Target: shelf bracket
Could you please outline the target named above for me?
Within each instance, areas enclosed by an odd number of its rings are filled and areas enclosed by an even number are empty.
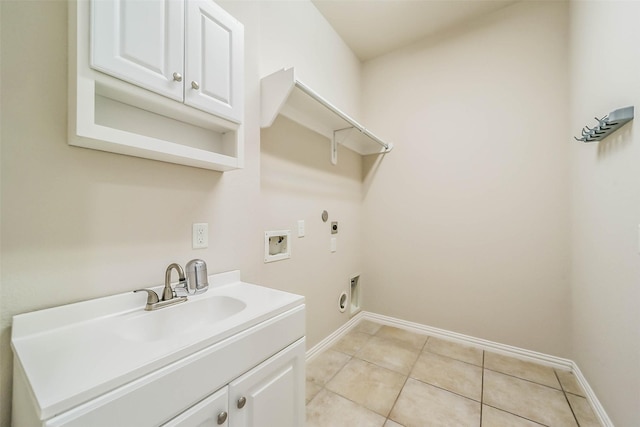
[[[331,162],[333,165],[337,165],[338,149],[338,144],[343,144],[345,140],[347,140],[352,132],[356,128],[352,127],[346,127],[348,128],[337,129],[333,131],[333,137],[331,141]]]
[[[333,165],[337,165],[338,148],[338,144],[336,135],[336,131],[333,132],[333,137],[331,141],[331,162]]]

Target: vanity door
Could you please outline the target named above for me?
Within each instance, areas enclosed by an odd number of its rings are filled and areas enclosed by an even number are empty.
[[[230,427],[303,427],[305,422],[305,342],[303,338],[285,349],[229,384],[229,399]]]
[[[161,427],[204,427],[217,426],[228,427],[229,423],[228,418],[228,387],[225,387],[205,399],[187,410]]]

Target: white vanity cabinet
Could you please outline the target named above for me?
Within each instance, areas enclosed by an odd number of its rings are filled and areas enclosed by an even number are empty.
[[[144,310],[145,297],[132,292],[16,316],[13,321],[12,342],[14,361],[13,427],[177,427],[221,426],[234,427],[303,427],[305,419],[305,306],[303,297],[238,281],[239,274],[231,272],[209,277],[210,289],[201,295],[191,297],[184,303],[150,312]],[[223,285],[210,287],[217,281]]]
[[[91,0],[91,66],[95,69],[202,110],[239,123],[243,120],[243,50],[244,26],[211,0],[115,0],[111,1]]]
[[[201,427],[208,426],[249,427],[300,427],[304,425],[305,416],[304,407],[305,392],[304,385],[304,341],[301,340],[261,364],[223,388],[162,426],[165,427]]]

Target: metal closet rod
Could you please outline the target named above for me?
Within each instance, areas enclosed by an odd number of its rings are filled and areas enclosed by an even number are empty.
[[[295,85],[305,93],[317,101],[322,105],[337,115],[366,136],[383,147],[387,152],[391,149],[389,144],[384,142],[346,114],[332,104],[303,83],[296,80]]]

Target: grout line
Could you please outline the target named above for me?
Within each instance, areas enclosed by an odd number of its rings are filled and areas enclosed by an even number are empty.
[[[393,401],[393,405],[391,405],[391,409],[389,410],[389,414],[390,416],[392,411],[393,413],[393,408],[395,408],[397,403],[398,403],[398,399],[400,399],[400,395],[402,394],[402,390],[406,387],[407,383],[411,377],[411,373],[415,367],[418,362],[418,359],[420,359],[420,355],[422,352],[422,350],[419,351],[418,356],[413,362],[413,365],[411,365],[411,368],[407,374],[407,376],[404,380],[404,385],[403,383],[401,388],[400,386],[400,391],[396,397],[396,400]],[[426,346],[429,341],[430,337],[431,338],[428,334],[426,339],[422,348],[426,347]],[[390,420],[394,422],[396,421],[394,420]]]
[[[473,402],[481,404],[481,402],[472,398],[463,395],[434,384],[426,382],[417,378],[409,377],[412,379],[425,385],[433,387],[438,389],[455,395]]]
[[[390,416],[399,399],[399,398],[407,383],[412,371],[416,364],[422,352],[422,349],[418,354],[418,356],[414,362],[411,368],[406,376],[405,380],[396,398],[391,406],[391,408],[388,415],[387,420],[391,419]],[[422,348],[426,347],[426,345],[430,338],[427,334],[427,338]],[[394,422],[396,421],[394,420],[390,420]]]
[[[558,391],[562,391],[564,390],[560,389],[544,384],[528,379],[524,378],[511,374],[500,371],[493,369],[487,368],[483,368],[496,373],[514,378],[534,384],[548,388]],[[561,384],[560,387],[562,387]],[[555,370],[554,373],[555,375]]]
[[[477,349],[483,352],[483,360],[480,365],[470,362],[451,356],[445,354],[439,353],[426,349],[426,345],[425,343],[425,347],[422,351],[422,353],[429,353],[441,357],[462,363],[473,366],[483,368],[484,364],[484,350],[480,349]],[[460,344],[463,345],[465,344]],[[466,346],[469,347],[471,346]]]
[[[554,374],[556,377],[561,388],[566,401],[578,426],[580,426],[580,423],[570,402],[568,398],[567,393],[564,388],[556,371],[554,369]]]
[[[523,416],[509,411],[495,406],[494,405],[484,404],[487,406],[502,412],[504,412],[514,416],[531,422],[538,425],[546,427],[551,427],[546,424],[542,424],[542,423]]]
[[[482,367],[481,386],[480,407],[480,427],[482,427],[482,423],[484,399],[484,377],[485,367],[484,369],[485,352],[486,351],[482,350]]]

